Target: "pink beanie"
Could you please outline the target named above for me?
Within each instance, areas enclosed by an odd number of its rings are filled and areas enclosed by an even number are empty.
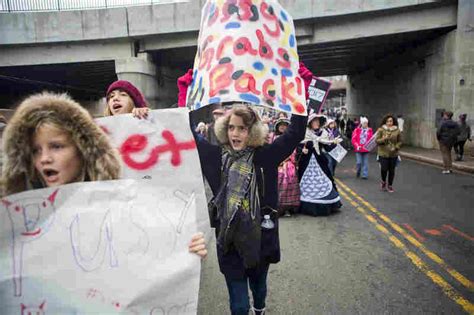
[[[113,91],[119,89],[124,91],[133,99],[135,107],[139,108],[146,107],[147,107],[147,105],[145,99],[143,95],[138,88],[136,88],[133,84],[128,81],[123,80],[119,80],[114,82],[109,86],[107,90],[106,95],[107,96]]]

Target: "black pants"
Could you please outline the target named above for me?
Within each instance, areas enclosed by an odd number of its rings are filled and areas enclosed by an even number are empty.
[[[393,157],[387,158],[383,157],[379,157],[379,161],[381,166],[381,178],[383,182],[387,182],[387,173],[388,175],[388,186],[392,186],[395,175],[395,169],[398,157]]]
[[[462,158],[464,154],[464,148],[466,141],[459,141],[455,143],[454,148],[456,154]]]

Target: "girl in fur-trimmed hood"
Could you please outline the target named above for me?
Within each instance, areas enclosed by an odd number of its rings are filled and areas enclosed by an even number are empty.
[[[2,177],[2,194],[7,195],[33,189],[56,186],[74,182],[118,179],[120,174],[120,165],[118,153],[110,144],[106,135],[100,127],[96,125],[90,114],[69,96],[45,92],[28,97],[22,102],[11,119],[5,130],[3,143],[4,159],[4,167]]]

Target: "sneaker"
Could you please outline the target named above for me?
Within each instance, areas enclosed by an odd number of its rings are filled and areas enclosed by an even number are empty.
[[[292,216],[290,212],[287,210],[286,212],[285,210],[284,217],[291,217]]]
[[[444,170],[443,169],[442,174],[449,174],[452,172],[448,170]]]
[[[369,178],[367,177],[361,177],[361,179],[366,180]]]
[[[387,185],[387,190],[389,193],[393,193],[394,191],[393,187],[389,185],[388,187]]]
[[[381,191],[386,191],[387,190],[386,183],[387,182],[382,181],[381,184]]]
[[[251,309],[253,315],[264,315],[265,313],[265,308],[264,308],[260,310],[253,307]]]

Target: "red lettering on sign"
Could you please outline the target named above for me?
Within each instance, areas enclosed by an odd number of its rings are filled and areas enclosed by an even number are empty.
[[[295,80],[296,80],[297,88],[297,93],[298,95],[302,95],[302,81],[300,77],[296,77]]]
[[[220,42],[218,46],[216,55],[216,59],[219,60],[223,57],[224,50],[229,46],[231,46],[233,41],[233,37],[231,36],[225,36]]]
[[[282,76],[281,84],[282,98],[282,102],[285,104],[293,103],[295,100],[295,98],[293,94],[295,85],[293,82],[287,82],[287,80],[285,76]]]
[[[296,101],[296,98],[294,94],[295,90],[295,84],[292,82],[287,82],[286,76],[282,76],[281,86],[282,96],[282,103],[285,104],[292,104],[292,105],[294,109],[297,113],[303,113],[305,110],[304,106],[301,103]]]
[[[259,92],[256,88],[256,81],[252,74],[248,73],[243,73],[235,82],[235,90],[240,93],[244,93],[251,92],[256,95],[260,95],[260,90]]]
[[[233,49],[235,55],[242,55],[246,53],[248,53],[254,56],[258,55],[258,51],[252,47],[252,43],[250,41],[247,37],[241,37],[235,41]]]
[[[275,30],[271,30],[265,23],[263,26],[265,30],[270,36],[275,37],[279,37],[280,35],[280,30],[279,21],[274,12],[273,6],[269,6],[265,1],[261,3],[260,10],[263,17],[275,23]]]
[[[263,83],[262,90],[263,94],[266,98],[272,100],[272,102],[275,98],[276,93],[275,89],[274,80],[272,79],[268,79]]]
[[[230,63],[226,63],[222,64],[219,64],[210,71],[209,75],[210,85],[209,96],[214,97],[219,91],[228,87],[233,82],[231,77],[233,70],[233,65]]]
[[[148,140],[145,135],[139,134],[131,135],[121,146],[120,150],[124,163],[129,167],[136,170],[145,170],[152,167],[158,163],[160,154],[171,152],[171,157],[170,161],[173,166],[179,166],[181,163],[181,151],[194,149],[196,146],[194,139],[186,142],[177,142],[173,134],[168,130],[163,130],[162,136],[165,140],[166,144],[159,145],[153,148],[146,160],[142,162],[137,161],[132,158],[132,154],[143,151],[148,146]]]
[[[290,58],[288,52],[283,48],[279,48],[278,51],[279,58],[276,59],[277,64],[281,67],[284,68],[290,68],[291,66]]]
[[[199,70],[202,70],[205,66],[207,71],[209,71],[213,57],[214,57],[215,49],[213,48],[207,48],[209,44],[213,42],[214,41],[214,37],[210,34],[204,41],[200,51],[200,57]]]
[[[252,0],[239,0],[238,5],[236,0],[227,0],[224,4],[222,9],[223,15],[220,22],[225,22],[229,20],[232,15],[237,14],[238,19],[241,21],[255,21],[258,17],[258,12],[256,17],[252,11],[252,6],[253,8]]]
[[[257,30],[256,33],[257,37],[259,41],[259,53],[262,58],[271,59],[273,58],[273,52],[271,46],[265,41],[263,33],[262,34],[261,30]]]
[[[212,7],[214,10],[211,12],[209,12],[210,14],[208,22],[208,26],[212,26],[217,20],[219,16],[219,11],[218,7],[214,5],[215,6],[209,5],[209,10]]]
[[[201,57],[201,59],[199,65],[199,70],[201,70],[205,67],[206,67],[206,71],[209,71],[211,66],[212,60],[214,56],[214,48],[209,48],[205,50]]]
[[[105,133],[108,135],[110,135],[110,132],[107,127],[100,125],[99,126],[104,132]]]

